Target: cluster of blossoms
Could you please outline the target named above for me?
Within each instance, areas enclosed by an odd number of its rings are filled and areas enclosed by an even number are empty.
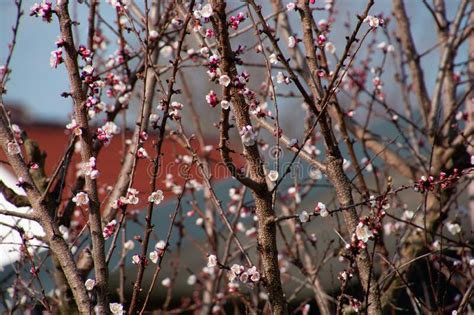
[[[203,24],[208,23],[213,13],[212,5],[211,4],[207,4],[201,7],[201,6],[202,5],[199,4],[195,5],[195,10],[193,11],[194,21],[193,30],[198,33],[201,29]]]
[[[433,191],[435,187],[435,178],[432,176],[425,177],[427,176],[421,176],[419,180],[415,183],[414,190],[418,192],[423,193],[429,191]]]
[[[96,159],[95,157],[91,157],[88,162],[82,164],[81,169],[82,173],[86,176],[88,176],[92,179],[96,179],[99,175],[99,171],[98,171],[96,163]]]
[[[110,73],[106,76],[105,81],[105,85],[111,87],[106,90],[106,95],[111,98],[113,97],[117,97],[121,95],[125,95],[127,90],[128,90],[128,87],[121,76],[113,73]],[[126,96],[125,98],[119,99],[120,103],[125,104],[128,99]]]
[[[371,28],[377,28],[380,26],[384,26],[384,22],[385,22],[383,18],[381,17],[374,16],[368,15],[364,20],[364,22],[368,23]]]
[[[193,15],[195,19],[208,19],[212,16],[213,12],[212,6],[210,3],[200,7],[200,5],[196,5],[196,9],[193,11]]]
[[[155,246],[155,250],[149,253],[149,255],[150,261],[152,261],[155,265],[157,262],[159,257],[163,256],[165,252],[166,248],[167,245],[165,241],[161,240],[157,242],[157,243]]]
[[[250,113],[260,118],[272,117],[272,112],[269,110],[267,110],[268,106],[268,104],[269,103],[265,102],[264,103],[256,105],[256,106],[250,109]]]
[[[329,215],[329,211],[327,209],[325,204],[321,202],[318,202],[318,203],[314,209],[313,215],[319,215],[322,217],[326,217]],[[309,221],[311,214],[310,214],[306,211],[302,211],[299,215],[298,217],[301,223],[305,223]]]
[[[342,270],[344,271],[339,272],[338,277],[338,279],[342,282],[346,282],[353,278],[353,273],[347,270]]]
[[[255,266],[247,269],[242,265],[234,264],[229,269],[227,276],[230,282],[229,285],[229,291],[235,291],[238,287],[237,281],[245,284],[251,287],[261,279],[260,274]],[[207,269],[213,269],[218,266],[221,266],[218,261],[217,257],[214,255],[208,255]]]
[[[101,142],[106,145],[109,144],[113,136],[120,133],[120,127],[117,126],[114,122],[110,121],[108,122],[107,122],[101,127],[96,130],[97,139]]]
[[[433,176],[421,176],[419,180],[414,184],[414,190],[418,192],[422,193],[434,190],[437,184],[439,184],[442,190],[446,189],[454,185],[461,177],[462,173],[458,169],[454,169],[451,175],[446,174],[445,172],[441,172],[437,178]]]
[[[82,130],[79,125],[76,121],[75,119],[72,119],[70,123],[66,124],[66,127],[67,129],[72,131],[76,136],[80,136],[82,134]]]
[[[52,8],[52,3],[49,1],[44,1],[40,4],[36,3],[30,8],[30,16],[40,17],[45,21],[49,23],[52,21],[52,16],[54,11]]]
[[[314,210],[314,213],[318,214],[322,217],[327,217],[329,215],[329,211],[327,209],[326,205],[324,203],[320,202],[318,202]]]
[[[62,47],[64,47],[65,43],[65,42],[64,38],[60,37],[59,37],[57,41],[55,43],[57,47],[57,49],[52,51],[51,53],[50,60],[50,66],[55,69],[56,67],[57,69],[58,65],[62,64],[64,61],[62,54]]]
[[[246,91],[246,85],[249,81],[250,77],[250,74],[246,71],[245,70],[240,74],[236,75],[233,82],[232,82],[234,87],[235,87],[240,90],[239,91],[240,94],[246,96],[247,93],[248,95],[248,91]]]
[[[82,79],[84,83],[88,85],[92,93],[98,94],[99,93],[99,89],[105,86],[105,83],[101,80],[99,76],[95,75],[94,76],[95,69],[92,65],[87,65],[83,67],[81,74],[81,79]]]
[[[107,239],[111,237],[114,233],[116,229],[117,225],[117,224],[116,220],[111,220],[103,229],[103,235],[104,239]]]
[[[148,202],[153,203],[156,205],[158,205],[163,201],[164,197],[163,191],[159,190],[158,190],[154,192],[148,197]]]
[[[218,105],[219,101],[218,97],[215,91],[211,90],[206,96],[206,100],[208,104],[212,107],[216,107]]]
[[[181,118],[181,112],[184,106],[183,104],[175,101],[170,104],[170,110],[171,110],[170,114],[170,118],[174,120],[180,120]]]
[[[236,264],[233,264],[227,274],[228,280],[230,281],[229,288],[231,292],[235,290],[238,286],[235,285],[237,281],[238,281],[251,287],[260,280],[261,277],[255,266],[250,267],[246,271],[244,266]]]
[[[457,223],[452,222],[448,222],[447,224],[446,222],[446,227],[451,234],[453,235],[457,235],[461,233],[461,226]]]
[[[117,200],[113,201],[111,205],[113,209],[117,209],[122,207],[125,205],[134,205],[138,204],[139,200],[138,196],[139,192],[139,191],[133,188],[129,188],[127,191],[126,196],[122,196]]]
[[[76,194],[72,199],[73,202],[76,203],[76,206],[88,205],[89,201],[89,197],[88,197],[87,193],[83,192],[80,192]]]
[[[62,49],[60,48],[57,49],[52,51],[51,53],[50,60],[50,64],[51,68],[57,68],[58,66],[59,65],[64,62],[62,55]]]
[[[376,238],[380,235],[383,226],[382,221],[386,214],[385,210],[386,210],[391,206],[386,198],[387,197],[380,197],[370,196],[369,202],[373,215],[361,218],[357,226],[355,231],[352,235],[350,243],[346,244],[346,249],[351,255],[347,256],[350,260],[355,256],[360,253],[360,250],[366,248],[368,241]]]
[[[245,146],[253,146],[256,142],[257,137],[257,133],[254,131],[252,126],[251,125],[247,125],[247,126],[242,127],[239,133],[243,144]]]
[[[83,45],[80,45],[78,49],[78,54],[82,57],[84,61],[89,62],[91,61],[92,57],[93,54],[91,50],[87,48]]]
[[[289,85],[291,82],[290,78],[283,73],[284,72],[279,71],[276,76],[275,78],[277,83],[280,84],[284,84]]]
[[[375,76],[372,81],[375,89],[375,93],[378,99],[382,101],[385,99],[385,94],[382,90],[383,88],[383,84],[379,76]]]
[[[207,73],[210,79],[213,80],[221,74],[220,71],[219,64],[220,60],[220,56],[213,54],[215,55],[211,55],[208,59],[207,66],[208,68]]]
[[[230,18],[229,25],[232,29],[237,30],[241,22],[245,21],[246,17],[245,17],[244,13],[240,12],[235,16],[231,16]]]

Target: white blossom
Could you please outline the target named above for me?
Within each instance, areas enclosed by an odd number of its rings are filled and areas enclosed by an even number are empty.
[[[329,215],[329,211],[327,209],[326,205],[324,203],[320,202],[318,202],[314,210],[317,214],[318,212],[321,217],[327,217]]]
[[[165,278],[161,281],[161,285],[165,287],[165,288],[169,288],[171,285],[171,279],[169,278]]]
[[[278,63],[278,59],[276,54],[274,53],[272,53],[269,57],[269,62],[273,64],[277,64]]]
[[[141,260],[139,255],[133,255],[132,258],[132,263],[134,264],[138,264],[142,261]]]
[[[380,19],[376,17],[369,15],[363,21],[368,23],[370,27],[375,28],[379,27],[380,23]]]
[[[85,286],[88,291],[91,291],[94,287],[96,283],[96,281],[92,279],[87,279],[85,282]]]
[[[149,156],[145,148],[144,147],[140,147],[137,152],[137,156],[141,158],[148,158]]]
[[[226,110],[230,108],[231,102],[230,102],[226,100],[222,100],[220,104],[222,109],[225,109]]]
[[[157,263],[159,256],[159,254],[155,251],[153,251],[149,253],[149,257],[150,261],[151,261],[155,264]]]
[[[106,122],[101,128],[107,135],[111,136],[115,134],[119,134],[121,130],[119,126],[117,126],[114,122],[110,121],[108,122]]]
[[[243,266],[237,264],[233,264],[230,269],[234,274],[238,275],[244,270]]]
[[[294,36],[290,36],[288,39],[288,47],[290,48],[294,48],[296,45],[297,41],[295,37]]]
[[[87,194],[88,193],[82,192],[78,192],[72,199],[72,201],[76,203],[77,206],[86,205],[89,203],[89,198]]]
[[[149,37],[151,41],[152,39],[152,41],[157,39],[159,35],[157,31],[155,30],[151,30],[149,33]]]
[[[91,74],[93,73],[95,69],[90,65],[86,65],[82,70],[84,70],[82,71],[89,75],[93,75]]]
[[[276,76],[276,80],[278,84],[281,84],[286,82],[286,78],[284,74],[282,73],[284,72],[279,71]]]
[[[368,226],[361,222],[360,221],[356,228],[356,238],[366,243],[368,242],[369,238],[374,236],[372,231],[370,230]]]
[[[277,181],[277,180],[279,176],[279,175],[278,171],[274,170],[271,170],[268,174],[268,178],[273,182]]]
[[[239,280],[244,283],[246,283],[247,282],[249,278],[249,274],[246,272],[244,272],[240,275]]]
[[[166,242],[163,240],[161,240],[157,242],[155,246],[155,249],[158,251],[162,251],[164,250],[166,246]]]
[[[134,241],[132,240],[127,240],[129,241],[125,242],[123,246],[124,250],[129,251],[134,249]]]
[[[69,231],[68,227],[64,226],[65,225],[60,225],[59,228],[60,233],[61,233],[64,240],[68,240],[69,236]]]
[[[121,315],[125,313],[123,309],[123,305],[122,305],[119,303],[110,303],[109,306],[111,313],[115,315]]]
[[[307,211],[303,211],[299,216],[299,220],[303,223],[308,222],[309,218],[309,215]]]
[[[163,191],[159,190],[158,190],[154,192],[148,197],[148,201],[150,202],[152,202],[157,205],[158,205],[163,201],[164,197]]]
[[[255,131],[254,133],[253,127],[250,125],[248,125],[241,128],[240,133],[241,138],[244,145],[245,146],[251,146],[255,144],[256,143],[257,135]]]
[[[219,84],[223,86],[228,87],[231,82],[231,80],[229,76],[227,75],[221,75],[219,78]]]
[[[446,225],[446,226],[448,230],[452,235],[456,235],[460,233],[461,231],[461,227],[460,225],[456,223],[448,222]]]
[[[209,254],[208,259],[207,267],[211,268],[217,266],[217,259],[216,255],[210,255]]]
[[[325,47],[325,49],[328,53],[333,54],[334,54],[336,50],[336,46],[331,42],[326,42]]]
[[[82,164],[82,171],[86,176],[90,176],[91,179],[95,179],[99,176],[99,172],[96,168],[96,159],[95,157],[91,157],[88,162]]]
[[[201,10],[201,14],[203,18],[208,18],[212,16],[213,12],[212,5],[209,3],[204,6],[203,6]]]
[[[193,274],[194,275],[190,275],[187,280],[187,284],[191,286],[195,285],[197,281],[197,277]]]
[[[343,159],[343,170],[346,171],[351,167],[351,162],[349,160]]]

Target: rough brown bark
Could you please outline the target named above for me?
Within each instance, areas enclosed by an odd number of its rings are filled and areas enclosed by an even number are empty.
[[[73,38],[72,27],[72,21],[69,14],[68,7],[69,4],[66,0],[61,2],[58,14],[60,26],[61,34],[65,42],[65,63],[69,79],[71,91],[70,91],[74,104],[74,116],[82,132],[80,136],[81,152],[81,159],[83,163],[88,163],[90,158],[94,157],[92,146],[92,141],[88,124],[88,117],[86,105],[87,96],[82,86],[82,81],[80,77],[77,59],[78,55]],[[102,226],[98,193],[96,180],[86,176],[85,181],[85,188],[89,198],[89,223],[92,246],[92,254],[94,261],[94,267],[96,282],[96,287],[98,294],[98,309],[100,313],[109,313],[108,292],[108,268],[105,259],[104,239],[102,233]]]
[[[278,261],[278,253],[276,241],[276,236],[275,213],[272,206],[272,195],[266,183],[263,167],[263,162],[260,156],[257,144],[250,146],[245,146],[244,154],[250,174],[252,195],[255,201],[256,212],[258,219],[258,250],[262,261],[264,278],[266,288],[269,294],[270,303],[274,314],[288,314],[287,305],[281,282]],[[213,0],[212,3],[215,14],[213,22],[217,37],[218,43],[218,48],[221,58],[220,66],[222,73],[234,78],[237,74],[234,57],[228,35],[227,17],[225,12],[226,6],[225,1]],[[248,107],[243,98],[232,87],[230,93],[237,125],[240,128],[251,125]]]
[[[350,208],[342,213],[345,221],[349,236],[354,233],[359,222],[359,218],[355,208],[349,206],[354,204],[351,184],[343,169],[343,159],[331,127],[328,115],[325,109],[326,103],[319,103],[320,108],[312,107],[316,116],[321,116],[320,123],[320,127],[326,146],[326,163],[328,180],[330,181],[336,191],[337,199],[341,207],[347,207]],[[365,292],[369,291],[368,296],[368,304],[367,306],[369,314],[381,314],[380,291],[377,283],[372,275],[372,263],[367,250],[362,250],[356,259],[360,282]],[[304,35],[303,40],[306,49],[308,65],[311,73],[316,73],[319,68],[317,61],[313,35],[311,12],[307,2],[303,1],[299,1],[300,13]],[[328,93],[332,93],[331,91],[332,85],[327,89],[324,95],[320,95],[322,88],[319,79],[314,78],[309,84],[314,99],[313,104],[318,104],[318,98],[328,101],[331,97]]]
[[[57,225],[54,222],[51,209],[47,209],[42,202],[42,196],[31,177],[27,167],[20,154],[10,155],[5,145],[14,139],[9,129],[9,121],[6,115],[2,98],[0,97],[0,140],[9,163],[18,178],[23,178],[24,184],[22,185],[26,192],[28,198],[33,209],[33,216],[41,225],[45,234],[45,240],[49,246],[51,251],[59,262],[71,289],[80,314],[89,314],[91,311],[91,305],[84,283],[81,278],[73,257],[68,245],[62,237]]]

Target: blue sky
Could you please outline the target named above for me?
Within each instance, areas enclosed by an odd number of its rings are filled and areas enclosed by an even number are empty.
[[[35,121],[56,121],[62,123],[68,121],[71,110],[71,100],[60,97],[61,93],[68,90],[68,84],[64,66],[53,69],[49,66],[50,53],[55,47],[58,31],[57,18],[50,24],[29,16],[29,9],[35,1],[31,0],[23,0],[23,6],[25,13],[20,25],[20,30],[15,53],[11,66],[13,70],[10,81],[7,86],[8,92],[4,100],[18,103],[27,108]],[[12,0],[0,0],[0,65],[4,63],[8,52],[8,44],[11,39],[11,26],[15,23],[16,9]],[[423,7],[423,14],[412,20],[414,36],[418,38],[417,45],[422,48],[434,42],[436,34],[435,30],[426,29],[433,24],[430,16]],[[354,10],[360,12],[365,5],[365,1],[343,0],[338,1],[341,20],[347,19],[346,11],[354,12]],[[77,5],[74,0],[70,7],[78,7],[77,14],[78,20],[84,22],[79,28],[79,32],[85,41],[84,31],[87,23],[87,8],[83,5]],[[389,0],[378,0],[371,12],[375,14],[382,12],[388,15],[391,11],[391,4]],[[101,4],[101,13],[103,17],[113,24],[114,11],[104,0]],[[406,1],[409,14],[416,17],[421,5],[421,1]],[[426,67],[425,75],[428,79],[431,86],[434,81],[436,67]],[[332,36],[337,46],[342,48],[345,34],[341,36]],[[428,58],[424,60],[425,65],[437,60],[437,55],[433,54]],[[449,7],[450,11],[454,11],[457,5]],[[84,43],[79,40],[75,42]]]

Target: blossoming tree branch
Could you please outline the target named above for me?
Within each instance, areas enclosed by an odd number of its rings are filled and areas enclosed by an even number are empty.
[[[394,1],[373,0],[354,2],[330,0],[267,1],[183,0],[44,0],[27,9],[23,0],[5,0],[16,9],[10,42],[0,63],[0,137],[2,170],[16,178],[13,185],[0,176],[0,192],[6,203],[0,203],[0,225],[9,231],[0,238],[6,246],[9,233],[17,236],[12,250],[17,254],[1,275],[0,307],[1,313],[92,314],[142,314],[153,311],[206,314],[289,314],[465,314],[473,312],[474,224],[474,3],[468,0]],[[29,29],[23,26],[27,18],[57,33],[57,41],[52,41],[50,58],[41,58],[68,87],[58,98],[65,98],[71,105],[67,123],[60,129],[65,143],[60,158],[51,158],[44,144],[29,136],[32,125],[15,121],[8,88],[15,83],[15,59],[21,52],[16,44]],[[20,226],[21,219],[39,224],[37,232]]]

